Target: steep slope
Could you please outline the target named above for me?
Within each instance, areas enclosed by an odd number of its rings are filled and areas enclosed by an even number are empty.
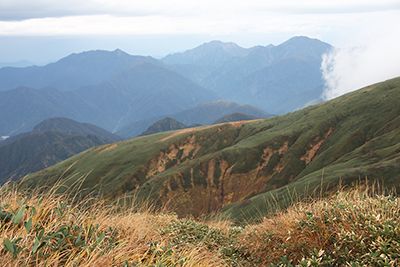
[[[0,146],[0,185],[4,184],[8,179],[16,180],[30,173],[35,172],[60,162],[74,155],[92,147],[106,144],[111,142],[101,137],[93,135],[81,136],[83,135],[70,135],[52,130],[48,130],[40,132],[34,133],[21,137],[6,145]]]
[[[200,124],[205,125],[209,125],[220,118],[229,114],[238,112],[261,118],[271,116],[263,111],[250,105],[241,105],[230,101],[222,100],[218,100],[216,101],[200,104],[192,108],[168,115],[170,117],[186,125]],[[126,126],[116,133],[126,137],[135,137],[145,130],[155,122],[163,118],[163,116],[156,116],[143,119],[132,123]]]
[[[118,49],[111,52],[98,50],[85,52],[77,54],[72,54],[56,62],[42,67],[34,66],[22,68],[8,67],[0,69],[0,91],[10,90],[20,86],[37,88],[48,87],[54,87],[60,90],[65,91],[74,90],[81,86],[91,84],[95,84],[106,79],[112,75],[132,65],[142,62],[149,62],[154,64],[163,65],[163,63],[151,57],[136,56],[132,56]]]
[[[213,101],[219,99],[216,94],[196,84],[166,68],[157,66],[150,63],[139,63],[123,70],[97,85],[83,86],[76,90],[66,92],[52,88],[36,89],[21,87],[8,91],[0,92],[0,135],[9,136],[29,131],[37,124],[48,117],[64,117],[97,125],[109,131],[115,131],[132,122],[149,116],[166,115],[193,107],[201,103]]]
[[[168,203],[181,216],[191,215],[198,216],[219,210],[230,214],[238,220],[251,219],[262,215],[260,205],[264,206],[274,196],[276,201],[289,201],[297,196],[301,198],[313,191],[334,191],[340,183],[349,186],[367,176],[370,180],[383,179],[385,186],[399,187],[400,165],[400,77],[388,81],[369,86],[327,102],[309,107],[299,111],[258,121],[229,123],[224,125],[208,126],[151,135],[91,149],[43,171],[32,175],[20,183],[21,188],[30,187],[40,187],[46,184],[52,184],[63,175],[63,180],[68,187],[80,177],[86,177],[81,186],[89,193],[103,195],[109,202],[119,197],[135,194],[140,198],[150,198],[160,204]],[[324,189],[318,189],[322,185]]]

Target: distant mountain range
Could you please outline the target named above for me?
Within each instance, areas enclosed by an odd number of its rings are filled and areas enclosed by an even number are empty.
[[[211,41],[211,42],[203,44],[195,48],[182,53],[171,54],[163,58],[162,61],[169,65],[193,65],[209,67],[218,65],[232,58],[244,55],[248,50],[239,46],[236,44],[231,42],[229,43],[224,43],[220,41]]]
[[[39,67],[33,66],[23,68],[7,67],[0,69],[0,91],[10,90],[20,86],[30,87],[39,89],[45,87],[53,87],[63,91],[70,91],[78,88],[84,85],[97,84],[124,69],[141,62],[148,62],[157,65],[166,65],[161,62],[151,57],[136,56],[132,56],[118,49],[112,52],[99,50],[85,52],[77,54],[72,54],[54,63]]]
[[[97,125],[111,132],[116,132],[126,137],[134,137],[144,131],[153,123],[168,116],[188,125],[195,123],[210,124],[224,116],[235,112],[239,112],[258,117],[265,117],[269,114],[280,114],[303,108],[308,105],[321,102],[320,96],[323,82],[320,67],[322,56],[332,48],[329,44],[305,37],[295,37],[279,45],[258,46],[247,49],[232,43],[213,41],[182,53],[172,54],[160,60],[150,57],[132,56],[118,49],[112,52],[99,50],[70,55],[56,62],[41,67],[35,66],[21,68],[13,67],[0,68],[0,136],[10,136],[29,131],[37,124],[47,118],[56,117],[64,117]],[[258,108],[264,115],[251,113],[241,110],[206,109],[193,108],[201,104],[216,101],[221,99]]]
[[[294,37],[277,46],[270,45],[266,46],[258,46],[248,49],[241,48],[231,43],[213,42],[207,43],[194,49],[181,53],[170,55],[162,59],[166,63],[174,70],[186,77],[215,92],[224,99],[243,104],[249,104],[275,114],[286,113],[305,106],[310,102],[315,101],[320,102],[320,92],[313,93],[315,88],[323,84],[321,69],[322,55],[330,51],[334,47],[319,40],[306,37]],[[308,91],[307,98],[300,98],[298,102],[288,105],[286,101],[291,96]]]
[[[151,64],[146,62],[142,62],[125,69],[113,75],[106,80],[96,85],[88,85],[72,91],[63,91],[53,88],[38,89],[22,87],[7,91],[0,91],[0,135],[12,135],[29,131],[42,120],[51,117],[65,117],[84,122],[89,122],[110,131],[115,131],[132,122],[151,116],[170,114],[193,107],[201,103],[208,102],[219,99],[216,94],[198,85],[178,74],[166,68]]]
[[[50,118],[40,123],[30,132],[20,134],[6,139],[0,142],[0,185],[10,179],[15,180],[24,176],[29,173],[35,172],[51,166],[68,158],[89,148],[114,142],[124,140],[124,138],[111,133],[97,126],[86,123],[81,123],[65,118]]]
[[[22,61],[14,62],[0,62],[0,68],[7,67],[26,67],[35,65],[35,64],[26,60],[20,60]]]

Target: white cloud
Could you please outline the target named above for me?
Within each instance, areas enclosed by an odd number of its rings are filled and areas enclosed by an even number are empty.
[[[56,41],[57,49],[72,52],[84,51],[82,49],[106,49],[126,46],[130,51],[130,43],[135,43],[135,50],[139,46],[147,47],[145,54],[165,54],[161,51],[175,52],[191,48],[199,43],[216,39],[235,42],[245,47],[257,45],[279,44],[296,35],[304,35],[322,40],[336,46],[369,24],[370,18],[384,19],[390,10],[400,10],[399,0],[343,0],[331,1],[309,0],[283,0],[279,1],[263,0],[195,0],[191,1],[173,0],[72,0],[65,1],[50,0],[0,0],[0,61],[13,58],[19,59],[25,50],[32,49],[30,44],[26,43],[26,48],[16,49],[23,46],[18,40],[32,40],[56,48],[47,41],[51,38],[69,40],[86,45],[81,48],[69,45],[64,47]],[[34,53],[46,58],[48,49],[41,50]],[[157,47],[152,43],[151,38],[157,39]],[[136,40],[146,40],[147,43],[139,44]],[[165,41],[172,38],[179,41]]]
[[[188,1],[174,0],[148,0],[144,1],[132,0],[87,0],[83,1],[79,0],[58,1],[50,0],[1,0],[0,5],[0,20],[23,20],[37,18],[90,15],[133,16],[161,15],[178,17],[181,16],[189,16],[207,13],[218,16],[222,13],[229,13],[237,15],[245,13],[261,13],[265,14],[278,13],[304,14],[317,13],[342,13],[357,12],[357,13],[398,9],[400,8],[400,3],[396,0],[355,0],[349,1],[341,0],[331,1],[309,0],[300,1],[296,0],[283,0],[279,1],[263,0],[217,0]]]
[[[176,16],[168,15],[174,12],[171,6],[169,12],[167,6],[163,12],[156,12],[152,15],[120,16],[106,14],[100,15],[90,15],[55,17],[36,18],[18,21],[0,21],[0,36],[73,36],[124,35],[181,35],[190,34],[223,35],[247,33],[256,34],[286,33],[290,36],[299,35],[306,35],[312,37],[320,38],[323,33],[346,27],[346,34],[352,34],[352,28],[362,27],[371,15],[370,13],[356,14],[351,13],[337,14],[267,14],[260,11],[256,12],[231,12],[230,10],[214,9],[212,5],[201,5],[199,9],[205,11],[200,13],[197,7],[187,5],[188,14],[183,12]],[[386,12],[377,12],[380,18],[386,18]],[[236,9],[243,4],[237,4]],[[145,7],[140,9],[145,12]]]
[[[322,65],[323,72],[326,82],[323,97],[328,100],[349,92],[380,81],[400,76],[400,18],[398,11],[392,18],[387,17],[382,21],[357,35],[349,46],[332,51],[332,53],[325,55]]]

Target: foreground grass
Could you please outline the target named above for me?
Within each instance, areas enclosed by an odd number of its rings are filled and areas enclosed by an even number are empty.
[[[204,222],[187,219],[180,219],[172,213],[156,211],[149,205],[137,203],[128,207],[106,205],[100,200],[89,199],[74,205],[70,196],[56,195],[53,190],[42,193],[27,194],[10,190],[0,195],[0,261],[3,266],[398,266],[400,262],[400,226],[399,222],[400,204],[398,198],[390,196],[376,195],[367,191],[339,192],[330,198],[306,203],[300,203],[286,210],[264,218],[261,222],[241,227],[233,226],[228,220]]]

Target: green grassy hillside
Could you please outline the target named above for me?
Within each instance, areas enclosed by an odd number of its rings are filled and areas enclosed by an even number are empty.
[[[332,191],[340,185],[351,185],[366,177],[370,180],[382,180],[385,186],[398,188],[400,175],[400,77],[360,89],[330,101],[288,114],[250,122],[239,122],[181,130],[142,137],[90,149],[63,162],[32,175],[20,182],[21,188],[53,185],[58,179],[69,186],[79,181],[86,194],[103,195],[107,202],[121,197],[134,196],[153,200],[160,205],[168,204],[180,216],[192,215],[196,217],[216,211],[221,211],[239,221],[254,219],[264,215],[265,205],[270,201],[283,205],[317,191]]]

